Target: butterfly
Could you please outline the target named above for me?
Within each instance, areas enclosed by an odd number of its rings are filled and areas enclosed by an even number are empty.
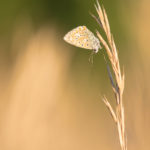
[[[101,47],[100,45],[100,41],[95,36],[86,26],[79,26],[73,29],[64,36],[64,40],[68,43],[73,45],[77,47],[93,50],[94,53],[97,53]]]

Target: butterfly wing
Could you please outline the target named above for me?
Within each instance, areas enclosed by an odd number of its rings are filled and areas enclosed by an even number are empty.
[[[75,46],[87,49],[93,49],[93,45],[91,40],[91,36],[94,36],[92,32],[88,30],[86,26],[80,26],[76,28],[67,33],[64,37],[64,40],[70,44],[71,44]]]

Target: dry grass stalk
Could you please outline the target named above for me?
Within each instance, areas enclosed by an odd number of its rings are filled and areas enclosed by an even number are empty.
[[[110,60],[113,71],[115,78],[115,82],[114,80],[108,66],[108,71],[109,77],[111,81],[112,87],[115,95],[116,103],[116,110],[114,111],[111,105],[105,96],[103,99],[103,101],[108,109],[113,119],[117,126],[119,137],[120,144],[121,146],[121,150],[127,150],[127,145],[125,132],[124,109],[123,102],[122,98],[124,89],[124,72],[122,75],[121,71],[120,66],[118,55],[118,54],[114,40],[113,36],[112,36],[111,32],[107,15],[105,10],[103,6],[102,8],[97,0],[97,5],[95,5],[96,10],[98,14],[99,18],[100,25],[104,31],[107,38],[107,42],[106,42],[98,31],[97,30],[97,35],[99,39],[103,45],[107,53],[109,60]]]

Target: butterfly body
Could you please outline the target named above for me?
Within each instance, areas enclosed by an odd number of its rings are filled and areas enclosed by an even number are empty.
[[[64,40],[68,43],[73,45],[77,47],[93,50],[94,50],[95,53],[97,53],[99,49],[100,47],[101,49],[100,43],[99,41],[91,31],[85,26],[79,26],[69,32],[64,36]]]

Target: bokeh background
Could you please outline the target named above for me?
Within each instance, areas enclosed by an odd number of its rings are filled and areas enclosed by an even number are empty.
[[[95,21],[89,14],[89,12],[96,14],[94,6],[95,0],[5,0],[1,0],[0,3],[0,150],[7,150],[97,150],[101,149],[106,150],[120,150],[117,130],[108,111],[101,100],[104,93],[113,105],[115,104],[113,95],[107,72],[106,66],[103,55],[107,54],[103,48],[94,58],[93,66],[88,60],[91,52],[87,50],[74,47],[64,42],[63,39],[64,34],[73,28],[80,25],[85,25],[94,33],[96,28],[102,33]],[[124,99],[126,118],[126,127],[128,139],[128,148],[134,150],[150,150],[150,141],[150,91],[150,41],[150,0],[103,0],[101,2],[106,9],[119,54],[122,70],[124,67],[125,73],[125,88]]]

